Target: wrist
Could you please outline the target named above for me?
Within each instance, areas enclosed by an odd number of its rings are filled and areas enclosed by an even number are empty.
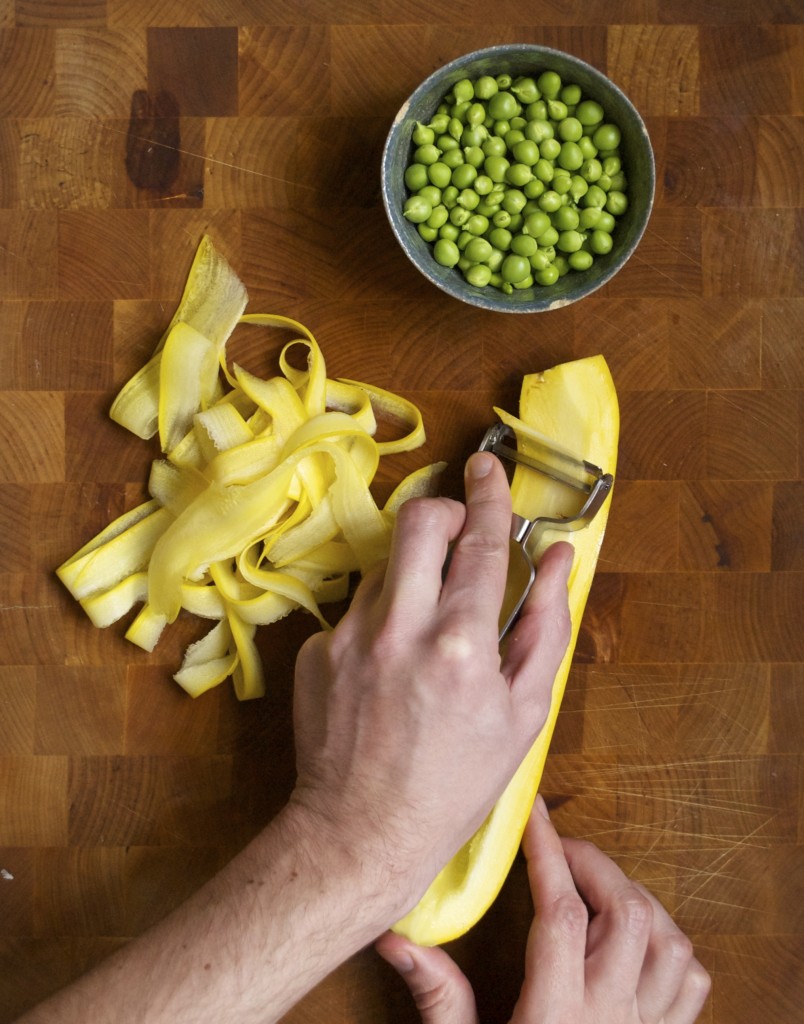
[[[317,807],[310,806],[303,800],[293,798],[274,821],[283,844],[296,851],[295,861],[299,871],[329,905],[329,912],[342,926],[345,936],[353,935],[354,951],[371,942],[399,920],[416,901],[411,878],[400,874],[377,829],[345,828]]]

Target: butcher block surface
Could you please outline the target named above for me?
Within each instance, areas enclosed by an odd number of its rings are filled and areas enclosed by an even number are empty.
[[[59,583],[53,569],[111,520],[143,499],[153,447],[111,423],[107,411],[118,388],[147,358],[175,308],[196,246],[208,232],[247,285],[250,311],[293,316],[316,333],[331,376],[355,378],[397,391],[421,405],[428,437],[424,449],[385,461],[379,492],[429,460],[448,460],[444,492],[459,495],[462,466],[499,404],[515,411],[521,376],[600,351],[610,364],[622,408],[621,451],[610,522],[542,788],[562,833],[590,838],[657,894],[690,936],[714,980],[704,1024],[793,1024],[801,1019],[804,897],[801,845],[804,659],[803,441],[804,425],[804,9],[798,0],[485,2],[273,0],[0,0],[0,982],[0,1024],[5,1024],[154,922],[207,879],[278,811],[293,786],[292,671],[296,650],[315,625],[303,612],[261,632],[269,694],[239,705],[228,683],[193,702],[171,679],[199,625],[182,617],[150,656],[124,641],[125,622],[97,631]],[[641,246],[619,276],[582,303],[531,318],[485,312],[445,297],[413,268],[393,239],[380,202],[379,163],[384,137],[401,102],[428,73],[461,53],[503,42],[540,43],[571,52],[606,72],[626,91],[647,122],[657,160],[657,202]],[[450,949],[475,983],[483,1024],[507,1022],[519,988],[531,903],[521,858],[488,916]],[[292,1024],[410,1024],[419,1018],[400,979],[369,948],[344,965],[289,1014]],[[241,344],[250,367],[274,373],[279,339],[258,332]]]

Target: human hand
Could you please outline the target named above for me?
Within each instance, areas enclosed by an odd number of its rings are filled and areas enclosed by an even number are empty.
[[[555,544],[543,557],[535,583],[501,661],[498,642],[498,617],[505,586],[511,518],[510,492],[502,465],[491,453],[475,453],[467,463],[466,505],[443,498],[408,501],[400,510],[387,567],[366,575],[350,608],[334,631],[315,635],[303,647],[297,660],[295,719],[298,779],[289,810],[300,816],[310,842],[349,849],[364,864],[375,865],[374,886],[386,902],[378,919],[382,931],[414,906],[437,873],[482,823],[542,728],[549,709],[553,680],[570,637],[567,584],[572,552],[568,543]],[[442,581],[442,570],[449,545],[454,542],[447,578]]]
[[[610,859],[590,843],[558,837],[549,820],[543,801],[538,797],[523,840],[536,914],[527,942],[524,982],[510,1024],[693,1024],[710,991],[710,977],[693,955],[692,946],[655,897],[637,883],[631,882]],[[402,936],[388,932],[377,943],[378,952],[402,974],[420,1010],[423,1024],[478,1024],[474,993],[468,980],[443,949],[418,947]]]

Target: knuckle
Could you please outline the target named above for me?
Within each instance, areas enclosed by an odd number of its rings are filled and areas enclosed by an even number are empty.
[[[660,945],[662,956],[672,963],[686,965],[693,961],[693,946],[691,940],[681,932],[677,930],[664,936]]]
[[[408,529],[415,533],[421,531],[426,531],[442,527],[449,520],[449,509],[443,499],[433,498],[418,497],[407,500],[397,511],[397,524],[400,529]]]
[[[636,936],[642,936],[645,932],[650,930],[653,920],[653,910],[650,899],[634,885],[628,885],[622,892],[619,898],[615,903],[615,913],[622,928],[630,934]]]
[[[710,974],[697,959],[693,959],[687,969],[687,983],[693,992],[698,997],[701,1002],[705,1000],[711,990],[712,982]]]
[[[543,921],[548,928],[570,939],[576,938],[586,932],[589,922],[589,915],[585,904],[577,893],[566,893],[559,896],[542,911]]]
[[[462,534],[455,546],[457,552],[472,559],[481,559],[496,563],[506,561],[508,557],[509,541],[507,534],[486,531],[468,530]]]

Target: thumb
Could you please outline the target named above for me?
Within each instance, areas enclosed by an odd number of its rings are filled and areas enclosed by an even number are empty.
[[[458,966],[445,951],[438,947],[419,947],[404,937],[388,931],[376,943],[377,952],[398,972],[408,986],[424,1024],[479,1024],[474,995],[471,985]]]

